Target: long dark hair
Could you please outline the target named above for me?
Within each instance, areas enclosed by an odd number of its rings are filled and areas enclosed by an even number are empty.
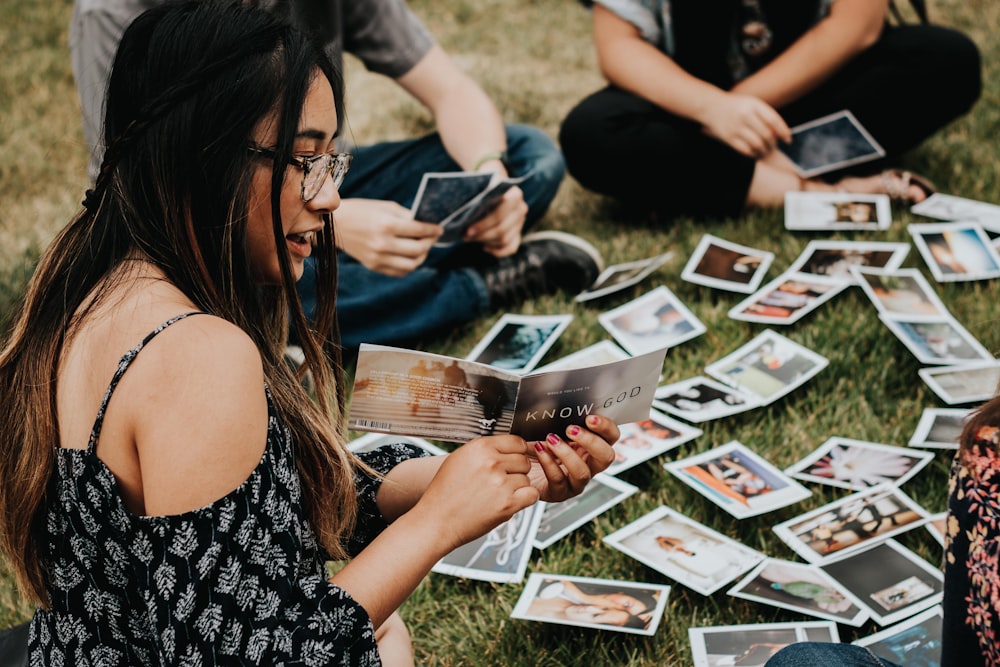
[[[354,460],[343,446],[341,371],[334,310],[336,275],[332,221],[328,215],[315,244],[318,283],[316,319],[308,325],[296,292],[281,221],[279,199],[304,100],[314,77],[323,76],[332,84],[339,122],[344,114],[341,78],[315,41],[252,3],[229,0],[188,1],[151,8],[134,21],[122,38],[109,82],[105,126],[106,151],[99,175],[80,212],[46,250],[29,285],[23,305],[0,356],[0,429],[6,442],[0,453],[0,551],[10,563],[22,592],[42,605],[46,600],[37,529],[59,441],[56,413],[56,376],[61,350],[112,286],[123,280],[122,261],[140,253],[152,261],[198,308],[236,324],[256,342],[276,406],[293,434],[304,502],[321,545],[334,557],[344,556],[344,537],[355,522],[356,500],[353,492]],[[254,283],[245,238],[253,155],[246,150],[260,121],[273,116],[279,131],[272,174],[271,210],[283,284],[272,287]],[[318,401],[311,400],[282,358],[290,321],[316,382]]]

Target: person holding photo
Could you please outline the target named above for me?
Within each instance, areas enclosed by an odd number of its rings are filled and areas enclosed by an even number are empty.
[[[164,4],[141,15],[123,35],[109,84],[104,128],[108,149],[83,209],[44,252],[0,354],[0,427],[6,440],[0,458],[0,551],[22,594],[38,606],[29,630],[30,665],[231,664],[413,664],[409,635],[396,610],[440,558],[539,500],[559,501],[580,493],[591,477],[611,464],[618,427],[597,415],[535,444],[510,435],[475,439],[447,455],[422,458],[420,449],[399,443],[355,457],[347,450],[334,307],[336,260],[331,213],[341,204],[338,189],[352,158],[336,150],[336,136],[343,126],[341,78],[322,50],[306,36],[250,2],[202,0]],[[315,320],[308,324],[295,285],[309,256],[316,257],[321,295]],[[311,398],[282,357],[290,325],[300,339],[317,394]],[[330,577],[324,563],[347,559],[345,566]]]
[[[848,109],[884,149],[890,163],[969,109],[981,93],[980,55],[972,41],[957,31],[929,24],[887,25],[888,0],[734,0],[720,4],[686,0],[582,0],[592,8],[593,34],[600,68],[609,85],[581,101],[562,122],[560,140],[570,173],[586,188],[651,211],[658,216],[736,216],[748,208],[781,206],[786,192],[796,190],[843,190],[860,193],[886,193],[901,203],[918,203],[934,191],[930,184],[912,173],[889,168],[880,173],[852,172],[830,182],[823,178],[802,179],[777,145],[791,140],[790,127]]]

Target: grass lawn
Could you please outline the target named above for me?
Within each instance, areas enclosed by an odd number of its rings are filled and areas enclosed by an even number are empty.
[[[601,538],[663,503],[774,558],[796,558],[774,535],[770,526],[847,494],[814,484],[812,497],[787,509],[737,522],[663,470],[661,463],[737,439],[784,469],[833,435],[905,446],[924,407],[943,405],[916,375],[921,364],[888,332],[861,291],[853,287],[781,333],[829,358],[831,364],[803,388],[765,408],[702,425],[705,434],[681,448],[622,474],[640,492],[548,549],[533,553],[528,571],[670,583],[665,577],[601,543]],[[6,0],[0,14],[0,196],[0,328],[6,324],[44,243],[75,213],[86,187],[84,146],[69,61],[66,27],[72,10],[70,1]],[[807,619],[800,615],[729,597],[722,591],[707,597],[674,585],[660,631],[650,638],[511,620],[508,616],[522,588],[430,575],[403,608],[421,665],[666,665],[690,663],[688,627]],[[685,262],[704,232],[776,253],[768,279],[785,270],[810,239],[827,238],[910,242],[905,223],[926,220],[897,209],[890,231],[826,235],[786,232],[780,211],[754,213],[736,219],[678,220],[665,227],[638,221],[567,179],[542,227],[572,231],[595,241],[611,264],[673,250],[674,259],[640,285],[602,301],[580,305],[560,296],[526,302],[521,313],[572,313],[575,319],[544,360],[552,360],[608,337],[597,321],[598,314],[664,283],[709,327],[707,333],[670,350],[664,368],[664,383],[688,378],[766,327],[732,320],[725,313],[742,297],[684,282],[679,277]],[[561,118],[581,97],[602,85],[591,46],[588,14],[572,0],[412,0],[412,5],[459,64],[485,85],[509,121],[532,123],[555,135]],[[1000,5],[993,0],[937,0],[931,3],[932,19],[968,31],[983,53],[985,90],[974,111],[907,156],[904,165],[930,177],[941,191],[1000,204],[1000,71]],[[348,62],[349,131],[358,142],[408,136],[432,127],[427,114],[398,89]],[[1000,349],[995,303],[997,282],[934,284],[939,295],[955,316],[991,352]],[[934,462],[902,488],[931,512],[944,510],[949,452],[939,452]],[[495,321],[492,317],[421,345],[426,350],[464,357]],[[30,616],[0,566],[0,628]],[[899,540],[935,564],[940,560],[940,546],[920,528]],[[840,625],[841,639],[849,641],[877,630],[871,623],[859,629]],[[914,247],[904,263],[929,274]]]

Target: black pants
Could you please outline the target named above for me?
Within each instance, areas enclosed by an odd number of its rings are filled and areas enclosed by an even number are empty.
[[[22,667],[27,664],[28,622],[14,627],[0,631],[0,667]]]
[[[607,87],[582,100],[563,121],[559,136],[569,172],[586,188],[665,215],[736,216],[743,210],[756,162],[704,134],[697,124],[668,113],[644,99],[614,87]],[[978,48],[963,34],[940,26],[910,25],[886,28],[879,41],[818,88],[792,104],[778,110],[790,126],[847,108],[887,151],[887,161],[918,144],[952,120],[968,111],[981,92],[981,69]],[[859,168],[869,170],[881,166],[870,163]]]

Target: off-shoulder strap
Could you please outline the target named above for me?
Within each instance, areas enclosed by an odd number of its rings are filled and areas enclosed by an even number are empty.
[[[160,325],[144,337],[140,343],[125,353],[120,360],[115,373],[104,395],[93,426],[89,440],[87,450],[92,455],[95,451],[102,427],[106,409],[112,395],[120,380],[138,354],[155,336],[174,323],[192,315],[207,314],[202,311],[192,311],[175,316]]]

